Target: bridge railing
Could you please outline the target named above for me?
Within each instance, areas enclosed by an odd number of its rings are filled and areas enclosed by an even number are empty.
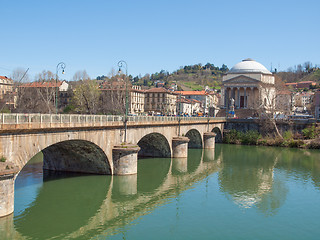
[[[66,114],[22,114],[20,113],[16,114],[6,113],[2,113],[0,116],[0,124],[17,124],[48,123],[94,123],[117,122],[121,122],[124,120],[124,116],[116,115],[88,115]],[[204,117],[181,117],[159,116],[128,116],[128,122],[169,122],[181,120],[182,121],[198,121],[217,120],[225,120],[225,118],[211,117],[210,118]]]

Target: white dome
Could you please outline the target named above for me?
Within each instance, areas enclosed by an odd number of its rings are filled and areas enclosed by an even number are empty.
[[[229,73],[259,73],[268,74],[272,74],[271,72],[266,69],[263,65],[257,62],[252,59],[248,58],[248,59],[243,60],[232,67],[228,72]]]

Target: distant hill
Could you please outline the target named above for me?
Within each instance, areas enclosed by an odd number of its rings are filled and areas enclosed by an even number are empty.
[[[206,65],[198,64],[185,66],[180,68],[180,69],[170,73],[166,71],[162,70],[153,74],[149,75],[150,76],[149,80],[147,84],[154,85],[155,82],[160,81],[164,82],[166,87],[170,86],[171,83],[175,83],[184,90],[202,90],[205,86],[209,86],[218,89],[220,88],[222,81],[222,76],[229,70],[227,66],[223,64],[221,67],[216,67],[214,64],[208,63]],[[135,83],[142,84],[146,85],[146,79],[137,77],[133,78]]]
[[[276,73],[277,76],[281,78],[283,82],[289,83],[305,81],[312,81],[316,82],[320,85],[320,69],[319,65],[315,65],[315,66],[310,62],[306,62],[303,64],[299,64],[295,66],[293,67],[295,68],[290,68],[286,71]]]

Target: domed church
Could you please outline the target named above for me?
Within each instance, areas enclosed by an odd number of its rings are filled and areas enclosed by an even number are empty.
[[[262,109],[266,110],[272,106],[274,106],[275,90],[274,83],[275,85],[275,79],[272,73],[269,71],[261,64],[252,59],[248,58],[238,63],[231,68],[223,78],[221,93],[223,98],[221,98],[223,107],[229,109],[233,103],[235,109],[251,109],[255,110]]]

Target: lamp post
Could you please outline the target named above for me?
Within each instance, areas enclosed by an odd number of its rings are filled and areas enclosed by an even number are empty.
[[[58,80],[58,71],[60,67],[62,70],[62,74],[66,73],[65,72],[64,70],[66,66],[64,62],[61,62],[57,64],[56,71],[56,88],[55,101],[56,115],[58,112],[58,82],[57,84]]]
[[[125,68],[126,72],[125,83],[125,89],[126,87],[125,92],[126,92],[125,107],[125,113],[124,124],[125,128],[124,143],[126,143],[127,133],[127,129],[128,113],[128,94],[127,83],[127,79],[126,79],[128,74],[127,69],[127,63],[125,61],[121,60],[118,63],[119,70],[118,73],[121,74],[121,68]]]
[[[209,133],[209,119],[210,121],[209,115],[209,111],[210,107],[208,108],[207,117],[207,130]]]
[[[179,95],[179,111],[178,115],[179,113],[178,118],[178,125],[179,123],[178,131],[178,135],[180,138],[180,134],[181,120],[181,91],[183,90],[180,90]]]

